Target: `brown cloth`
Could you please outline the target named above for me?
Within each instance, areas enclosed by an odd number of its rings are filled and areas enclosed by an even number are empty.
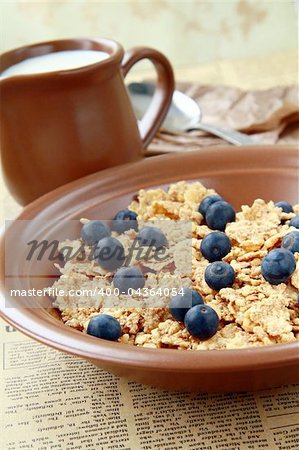
[[[202,112],[202,122],[244,132],[251,136],[256,143],[269,144],[299,144],[299,99],[298,86],[284,86],[263,90],[244,91],[238,88],[226,86],[209,86],[186,83],[177,83],[177,88],[197,101]],[[173,133],[161,129],[156,135],[148,149],[154,152],[163,152],[192,151],[205,146],[229,144],[221,139],[202,131],[183,132]]]

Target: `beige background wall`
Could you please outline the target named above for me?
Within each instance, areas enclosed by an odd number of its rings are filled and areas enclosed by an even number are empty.
[[[118,1],[109,0],[103,1],[45,0],[37,1],[0,1],[2,21],[1,28],[1,51],[37,41],[64,37],[101,35],[119,40],[126,48],[136,45],[146,45],[158,48],[168,56],[177,71],[200,64],[205,65],[217,61],[238,60],[246,58],[260,57],[261,61],[266,57],[284,54],[295,55],[298,36],[298,16],[295,10],[295,2],[290,0],[214,0],[200,1],[196,0],[174,1],[165,0],[137,1],[122,0]],[[145,66],[140,65],[139,70],[145,70]],[[294,55],[294,72],[296,60]]]

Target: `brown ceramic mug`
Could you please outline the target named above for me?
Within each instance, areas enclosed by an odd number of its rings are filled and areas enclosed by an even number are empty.
[[[119,44],[111,40],[94,38],[96,39],[68,39],[35,44],[7,52],[1,56],[0,67],[1,72],[31,58],[63,51],[76,50],[88,50],[105,52],[106,56],[103,60],[76,68],[50,71],[42,73],[13,74],[0,79],[1,116],[1,155],[4,177],[11,192],[18,202],[25,204],[56,187],[83,176],[105,168],[141,159],[147,146],[164,119],[171,102],[174,86],[173,72],[170,64],[165,56],[153,49],[138,47],[125,52]],[[124,77],[133,65],[141,59],[149,59],[154,65],[157,72],[157,87],[151,106],[138,126],[124,83]]]

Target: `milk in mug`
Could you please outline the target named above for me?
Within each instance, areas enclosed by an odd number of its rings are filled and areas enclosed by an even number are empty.
[[[0,74],[1,78],[19,75],[23,75],[34,74],[67,70],[74,69],[90,65],[104,60],[108,58],[109,54],[105,52],[92,50],[69,50],[65,51],[60,51],[47,54],[26,59],[6,69]]]

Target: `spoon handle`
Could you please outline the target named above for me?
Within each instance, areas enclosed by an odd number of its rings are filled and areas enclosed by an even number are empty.
[[[254,145],[256,144],[253,139],[249,136],[243,133],[233,130],[225,129],[212,125],[200,122],[195,126],[186,130],[187,131],[199,130],[208,132],[213,135],[217,136],[235,145]]]

